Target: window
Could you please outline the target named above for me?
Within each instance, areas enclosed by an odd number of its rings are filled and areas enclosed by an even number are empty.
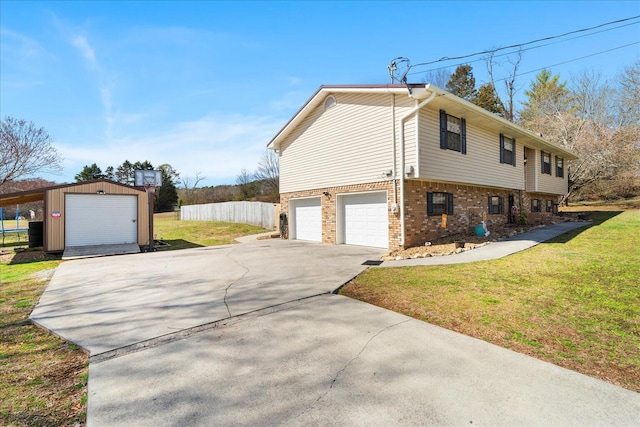
[[[440,148],[461,152],[462,154],[466,154],[466,122],[464,118],[460,118],[449,115],[443,110],[440,110]]]
[[[540,212],[540,200],[538,199],[531,199],[531,212]]]
[[[489,214],[503,214],[504,212],[504,202],[503,197],[497,196],[490,196],[488,202],[488,210]]]
[[[556,156],[556,177],[560,177],[563,178],[564,176],[564,159]]]
[[[506,137],[502,134],[500,134],[500,163],[510,164],[516,167],[516,157],[515,150],[516,144],[514,139]]]
[[[552,212],[553,210],[552,204],[553,206],[552,200],[548,199],[545,202],[545,206],[546,212]]]
[[[541,173],[543,174],[547,174],[551,175],[551,158],[550,153],[545,152],[541,150],[541,161],[542,159],[541,168]]]
[[[453,214],[453,193],[437,192],[427,192],[427,212],[428,216],[433,216],[445,214],[449,215]]]

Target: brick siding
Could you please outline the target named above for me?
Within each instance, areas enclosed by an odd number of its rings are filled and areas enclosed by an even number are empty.
[[[474,233],[474,225],[480,225],[484,215],[489,231],[493,226],[505,224],[509,221],[509,210],[508,201],[509,195],[513,195],[515,205],[519,206],[522,199],[522,207],[527,212],[531,222],[544,222],[550,218],[551,214],[546,212],[546,199],[558,204],[558,197],[541,194],[529,194],[512,190],[411,180],[406,180],[405,185],[405,247],[417,246],[438,238],[449,237],[453,239]],[[391,213],[391,207],[394,202],[393,181],[383,181],[371,183],[309,190],[281,194],[281,210],[290,217],[289,200],[299,198],[320,197],[322,214],[322,243],[335,244],[339,239],[337,235],[336,215],[337,209],[336,203],[337,195],[385,190],[388,196],[387,201],[389,216],[389,250],[401,248],[400,212]],[[446,228],[442,227],[442,215],[427,216],[427,192],[444,192],[453,194],[454,211],[447,218]],[[504,210],[502,214],[488,214],[488,201],[491,196],[499,196],[503,198]],[[540,200],[542,212],[538,214],[530,214],[530,201],[533,197]],[[399,188],[397,188],[399,201]]]

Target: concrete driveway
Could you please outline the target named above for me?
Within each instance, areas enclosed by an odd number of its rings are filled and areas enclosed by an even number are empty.
[[[242,244],[120,256],[82,259],[61,263],[31,316],[33,321],[88,350],[92,356],[153,338],[299,299],[333,291],[365,269],[361,264],[367,259],[379,259],[384,250],[345,245],[331,246],[299,241],[284,241],[279,239],[259,240],[251,239]]]
[[[481,341],[338,295],[327,294],[363,269],[362,261],[379,258],[380,250],[365,248],[270,240],[231,246],[73,261],[61,264],[31,318],[91,351],[87,421],[89,426],[302,425],[635,425],[640,417],[640,395],[612,385]]]

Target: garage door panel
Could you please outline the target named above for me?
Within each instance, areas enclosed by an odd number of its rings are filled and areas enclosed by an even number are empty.
[[[137,243],[137,197],[126,195],[105,195],[65,194],[65,247],[111,244]]]
[[[305,240],[321,242],[322,236],[322,223],[321,202],[320,198],[315,198],[311,199],[307,199],[295,200],[293,203],[294,208],[295,230],[295,238],[299,240]]]
[[[388,228],[387,197],[386,193],[380,192],[375,193],[342,196],[342,200],[343,210],[342,210],[344,225],[344,243],[348,244],[366,246],[388,248]]]

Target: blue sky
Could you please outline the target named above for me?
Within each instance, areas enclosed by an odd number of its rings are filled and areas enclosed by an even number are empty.
[[[183,177],[204,176],[203,185],[233,184],[241,169],[255,170],[268,142],[321,84],[376,84],[389,82],[387,66],[394,57],[404,56],[416,64],[524,42],[640,15],[640,1],[522,1],[340,2],[104,1],[26,1],[4,0],[0,4],[0,115],[27,119],[47,129],[65,160],[63,174],[42,176],[57,182],[71,182],[84,165],[96,163],[103,169],[121,164],[124,160],[171,164]],[[567,37],[548,45],[524,52],[519,72],[524,73],[547,67],[564,79],[584,70],[595,70],[610,78],[640,58],[640,18],[625,23],[630,25],[571,40]],[[423,82],[428,66],[411,68],[409,82]],[[473,62],[477,85],[488,80],[483,62]],[[516,81],[522,95],[536,72],[520,75]],[[437,63],[453,71],[458,61]],[[495,70],[498,77],[505,76],[506,68]],[[557,65],[589,54],[594,56]]]

